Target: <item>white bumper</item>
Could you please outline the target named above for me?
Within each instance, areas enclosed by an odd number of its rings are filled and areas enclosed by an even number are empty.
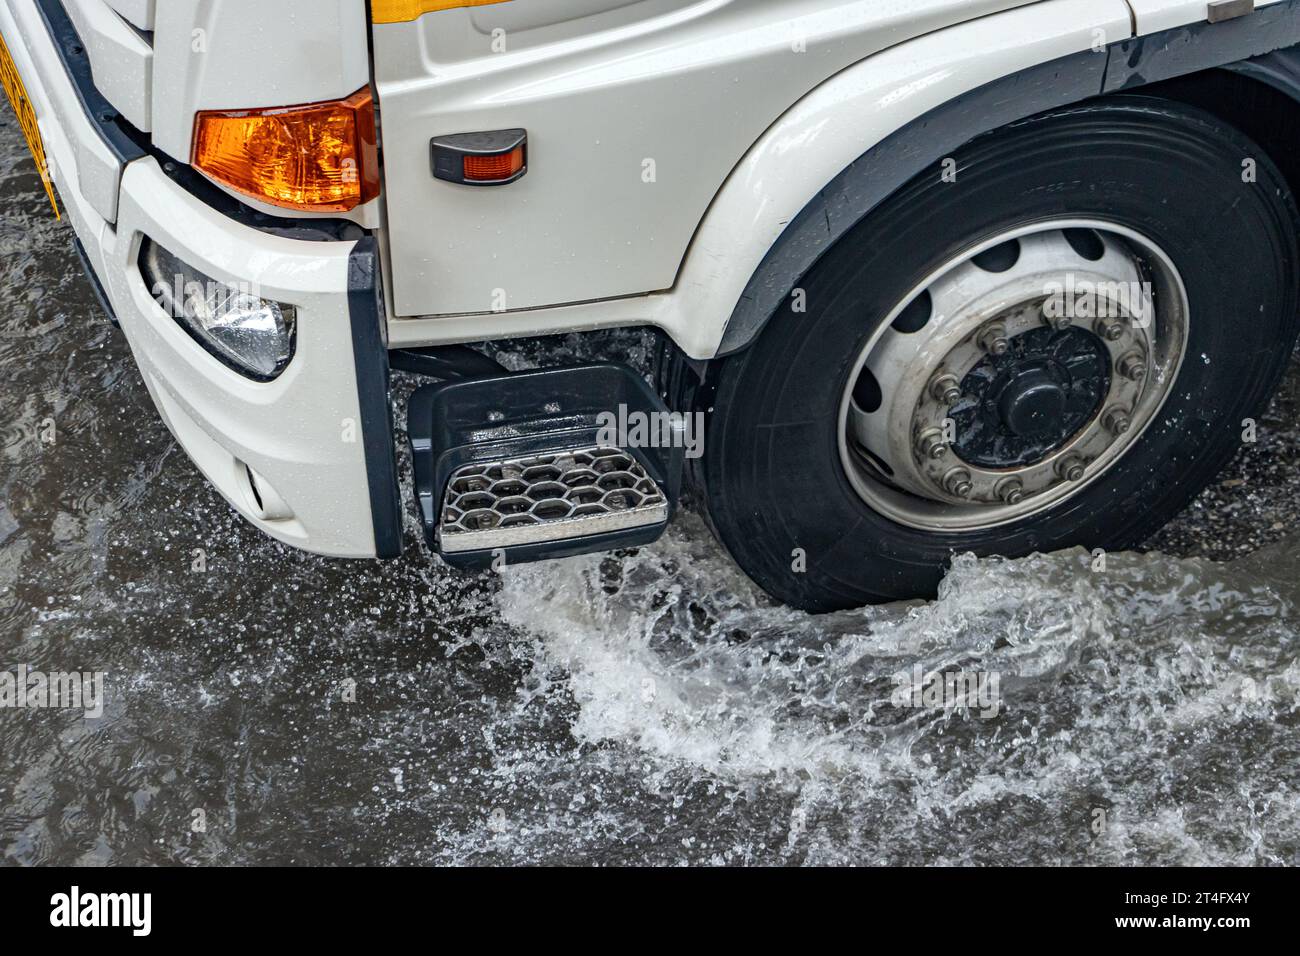
[[[314,242],[286,239],[246,227],[208,207],[170,179],[151,156],[121,164],[88,118],[33,0],[0,0],[0,27],[34,105],[63,211],[77,234],[117,316],[152,397],[175,438],[233,507],[267,534],[301,549],[345,558],[391,554],[396,513],[391,431],[382,435],[388,420],[386,401],[376,403],[387,368],[378,336],[376,315],[359,315],[353,242]],[[234,284],[255,283],[263,295],[298,307],[296,355],[282,375],[270,384],[248,380],[208,355],[152,298],[138,267],[139,248],[146,236],[206,275]],[[354,357],[354,322],[374,321],[374,350],[361,370]],[[251,487],[249,469],[257,475],[259,495]]]

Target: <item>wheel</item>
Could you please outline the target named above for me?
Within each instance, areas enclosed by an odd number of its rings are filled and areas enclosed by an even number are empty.
[[[958,153],[956,182],[929,174],[911,183],[836,243],[747,350],[714,366],[705,454],[695,477],[712,525],[735,560],[770,594],[815,612],[933,594],[953,553],[1016,556],[1079,545],[1113,550],[1138,546],[1202,490],[1240,447],[1245,420],[1259,416],[1285,368],[1297,335],[1297,211],[1282,175],[1257,145],[1209,113],[1164,101],[1132,95],[1053,112],[980,137]],[[1243,176],[1244,159],[1255,160],[1256,177]]]

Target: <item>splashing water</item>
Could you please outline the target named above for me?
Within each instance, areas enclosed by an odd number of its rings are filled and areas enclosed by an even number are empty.
[[[811,617],[769,604],[693,525],[685,523],[660,545],[622,563],[593,558],[508,571],[498,602],[504,620],[530,636],[539,686],[562,681],[577,706],[571,733],[586,747],[612,747],[656,785],[687,789],[694,783],[764,796],[790,805],[782,858],[894,862],[1295,862],[1300,850],[1295,721],[1300,678],[1294,616],[1296,549],[1291,545],[1232,568],[1160,557],[1111,556],[1103,573],[1082,553],[1006,561],[958,557],[937,601]],[[959,670],[1000,674],[1001,710],[993,717],[962,706],[914,709],[891,702],[896,676],[919,666],[924,673]]]

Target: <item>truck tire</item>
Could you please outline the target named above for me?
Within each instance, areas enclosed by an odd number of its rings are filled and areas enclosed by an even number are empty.
[[[1072,547],[1135,548],[1186,506],[1230,460],[1271,396],[1290,358],[1297,336],[1297,209],[1285,179],[1263,150],[1236,129],[1196,108],[1152,98],[1123,95],[1051,112],[980,137],[955,154],[956,164],[915,179],[851,230],[814,266],[748,349],[711,366],[704,403],[711,408],[702,457],[693,476],[715,532],[738,564],[772,596],[801,609],[820,611],[933,595],[954,552],[1014,557]]]

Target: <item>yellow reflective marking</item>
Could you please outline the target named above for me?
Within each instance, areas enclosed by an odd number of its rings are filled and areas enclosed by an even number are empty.
[[[61,219],[35,111],[8,47],[0,35],[0,80],[34,159],[56,217]]]
[[[393,23],[413,21],[426,13],[449,9],[507,2],[510,0],[372,0],[371,7],[372,19],[373,23]]]

